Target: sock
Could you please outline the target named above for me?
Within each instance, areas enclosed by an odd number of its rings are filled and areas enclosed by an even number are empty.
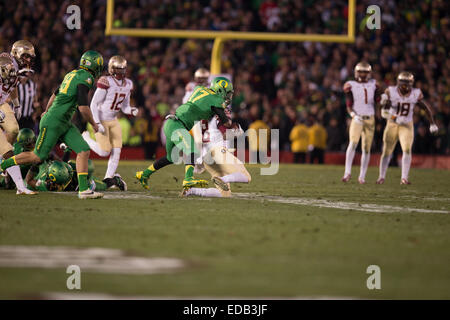
[[[384,156],[386,157],[381,157],[380,162],[379,174],[379,178],[385,179],[386,174],[389,164],[390,160],[390,156]]]
[[[158,170],[170,164],[172,164],[172,162],[167,159],[167,156],[164,156],[164,157],[157,159],[153,164],[143,171],[143,176],[147,178],[153,173]]]
[[[408,180],[409,172],[411,164],[412,157],[411,153],[405,153],[404,151],[402,159],[402,169],[401,167],[402,175],[402,179],[404,179]]]
[[[15,158],[15,156],[12,157],[2,161],[1,165],[1,169],[4,170],[5,170],[13,166],[17,165]]]
[[[214,188],[190,188],[187,192],[186,194],[189,195],[195,195],[203,197],[222,197],[222,196],[221,192],[218,189]]]
[[[120,158],[121,150],[120,148],[113,148],[110,155],[108,163],[108,167],[105,176],[105,178],[112,178],[114,175],[117,169],[119,162]]]
[[[92,150],[100,156],[102,157],[106,157],[111,153],[106,151],[105,151],[100,148],[99,144],[95,141],[89,136],[85,135],[83,138],[88,144],[91,150]]]
[[[361,159],[360,172],[359,178],[363,180],[365,180],[365,178],[367,171],[368,166],[370,159],[370,153],[363,152],[362,155]]]
[[[14,182],[18,190],[22,190],[26,189],[21,173],[20,168],[17,164],[13,166],[6,169],[7,172],[10,176]]]
[[[355,148],[352,142],[350,142],[346,151],[345,171],[344,175],[346,176],[351,174],[351,170],[353,161],[355,154]]]
[[[88,173],[86,172],[84,173],[79,173],[77,174],[78,178],[79,188],[79,192],[81,192],[86,191],[89,187],[88,181],[87,176],[88,178]]]
[[[194,170],[194,166],[189,164],[185,166],[185,180],[191,179],[193,176]]]
[[[220,178],[226,183],[230,183],[234,182],[247,183],[249,182],[247,176],[240,172],[236,172],[222,177]]]

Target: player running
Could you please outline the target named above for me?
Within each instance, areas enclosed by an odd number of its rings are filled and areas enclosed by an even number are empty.
[[[109,157],[107,170],[103,181],[107,184],[108,188],[112,188],[116,186],[115,174],[119,163],[122,145],[122,131],[117,116],[118,112],[121,111],[126,114],[136,116],[138,112],[137,108],[130,106],[130,98],[133,87],[132,81],[126,77],[127,60],[121,56],[114,56],[109,60],[108,67],[109,76],[101,76],[97,83],[97,88],[93,97],[90,105],[93,117],[98,126],[98,132],[95,134],[96,142],[90,137],[89,132],[85,131],[82,136],[92,150],[102,157]]]
[[[148,178],[156,171],[168,165],[173,163],[173,156],[177,156],[182,149],[185,158],[185,177],[183,181],[183,187],[205,186],[209,183],[204,180],[194,179],[193,174],[195,161],[199,156],[199,152],[196,147],[193,138],[189,132],[197,121],[210,119],[216,114],[224,126],[228,128],[232,125],[231,119],[226,116],[224,109],[230,102],[233,94],[233,87],[231,82],[227,79],[223,77],[216,77],[209,88],[202,86],[197,86],[187,103],[183,104],[176,110],[175,115],[170,115],[165,118],[168,119],[164,125],[164,131],[166,138],[166,156],[158,159],[150,166],[143,171],[136,172],[136,177],[144,188],[149,189],[148,182]]]
[[[229,142],[233,137],[242,135],[243,131],[239,124],[233,123],[233,128],[229,130],[227,135],[227,130],[220,122],[220,120],[216,115],[209,120],[202,120],[193,127],[194,141],[200,141],[202,148],[202,157],[205,161],[204,166],[211,176],[216,188],[193,188],[187,187],[183,189],[182,196],[189,196],[194,195],[206,197],[231,197],[230,183],[248,183],[252,180],[250,175],[241,161],[235,157],[228,147]],[[224,113],[231,119],[231,112],[227,107]]]
[[[194,81],[192,81],[187,84],[185,88],[185,94],[183,97],[182,102],[183,104],[187,102],[197,86],[203,86],[205,87],[209,85],[208,80],[209,82],[210,72],[205,68],[198,68],[194,74]]]
[[[381,104],[383,108],[382,115],[387,121],[383,136],[383,145],[382,154],[380,159],[379,176],[376,184],[383,184],[385,180],[387,170],[391,157],[393,151],[399,139],[403,154],[401,170],[402,171],[400,184],[406,185],[410,184],[409,179],[409,173],[412,157],[412,146],[414,138],[413,117],[413,110],[416,105],[424,110],[430,123],[429,131],[433,134],[437,132],[438,128],[435,123],[431,109],[424,99],[420,88],[413,88],[414,78],[413,74],[409,72],[401,72],[397,78],[397,85],[388,87],[382,97]]]
[[[380,92],[379,87],[375,80],[370,78],[372,69],[369,63],[361,62],[355,66],[355,80],[351,80],[346,82],[343,87],[346,97],[347,110],[352,118],[349,133],[350,142],[346,151],[345,172],[342,181],[347,183],[351,177],[351,170],[356,148],[360,139],[362,152],[360,171],[358,182],[364,184],[367,170],[370,159],[370,152],[375,129],[375,102],[380,100]]]
[[[40,122],[40,130],[36,145],[33,152],[24,152],[16,156],[14,156],[2,162],[1,169],[4,170],[16,165],[32,163],[35,164],[45,161],[58,140],[62,141],[77,153],[76,165],[78,174],[79,187],[79,191],[78,195],[80,199],[95,198],[100,198],[104,195],[90,190],[87,177],[88,161],[90,150],[89,146],[82,137],[79,131],[71,122],[72,117],[77,107],[83,116],[93,127],[96,133],[98,130],[98,126],[94,120],[88,104],[88,92],[93,86],[95,79],[101,75],[103,68],[103,58],[97,51],[87,51],[82,56],[80,60],[79,68],[67,73],[59,88],[54,92],[49,101]]]
[[[3,126],[8,120],[8,114],[0,110],[0,160],[2,168],[11,178],[15,184],[17,189],[17,194],[22,195],[35,195],[36,193],[26,188],[22,177],[20,168],[17,163],[11,162],[9,166],[2,167],[6,162],[11,160],[14,156],[13,148],[7,137],[6,133],[2,131]],[[4,103],[17,84],[18,80],[18,70],[11,59],[3,56],[4,57],[0,57],[0,104]]]

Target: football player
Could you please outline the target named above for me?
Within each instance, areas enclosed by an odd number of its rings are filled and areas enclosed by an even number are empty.
[[[242,128],[237,124],[233,124],[233,128],[229,130],[227,135],[227,130],[221,123],[219,117],[215,116],[208,121],[204,120],[200,121],[193,127],[194,141],[201,141],[203,159],[209,159],[204,164],[205,169],[209,172],[216,187],[217,188],[193,188],[189,187],[183,188],[181,196],[189,196],[194,195],[206,197],[231,197],[230,183],[248,183],[252,180],[250,175],[241,161],[235,157],[228,147],[228,139],[244,134]],[[228,107],[225,111],[226,116],[231,119],[231,113]]]
[[[7,137],[6,133],[4,131],[4,125],[8,122],[10,118],[7,111],[0,110],[0,160],[2,167],[6,162],[10,161],[8,167],[3,168],[9,175],[15,184],[17,189],[17,194],[33,195],[37,193],[26,188],[22,177],[20,168],[18,164],[11,160],[14,156],[13,148]],[[18,70],[11,59],[3,56],[4,57],[0,57],[0,104],[4,103],[17,83],[18,79]],[[9,104],[8,107],[10,111]]]
[[[173,163],[172,151],[182,150],[185,157],[185,177],[183,181],[183,187],[192,187],[197,186],[204,187],[209,183],[205,180],[196,179],[193,177],[194,171],[194,166],[199,156],[199,152],[196,147],[193,138],[189,133],[195,123],[201,120],[211,119],[214,115],[218,116],[221,122],[226,128],[230,128],[232,124],[231,120],[226,116],[224,108],[230,103],[233,93],[233,85],[229,80],[223,77],[216,77],[212,82],[210,88],[203,86],[197,86],[187,102],[178,107],[174,115],[170,115],[166,117],[167,120],[164,125],[164,131],[166,138],[166,156],[158,159],[150,166],[143,171],[136,172],[136,177],[144,188],[149,189],[148,180],[150,175],[163,167]]]
[[[90,150],[89,146],[82,137],[79,131],[71,122],[72,117],[77,107],[82,115],[93,127],[96,133],[98,130],[98,125],[94,120],[88,104],[88,95],[89,91],[93,86],[95,79],[101,75],[103,68],[103,58],[98,52],[90,50],[84,53],[81,58],[78,68],[66,74],[60,86],[53,94],[49,100],[47,107],[40,121],[40,130],[36,145],[33,152],[24,152],[3,161],[0,166],[3,171],[15,165],[32,163],[37,164],[46,160],[56,143],[60,140],[77,153],[77,167],[79,187],[78,197],[82,199],[102,198],[103,194],[92,191],[89,187],[87,176],[88,162]]]
[[[431,109],[425,101],[422,93],[419,88],[413,88],[414,78],[413,74],[409,72],[401,72],[397,78],[397,85],[388,87],[383,95],[381,100],[382,110],[382,117],[387,119],[387,121],[383,136],[383,145],[382,154],[380,159],[379,176],[376,184],[384,184],[386,173],[391,157],[393,150],[399,140],[403,152],[401,170],[402,171],[400,184],[406,185],[410,184],[409,179],[409,173],[412,157],[412,147],[414,138],[413,117],[413,110],[416,105],[424,110],[430,123],[429,131],[433,134],[437,132],[438,128],[435,123]]]
[[[374,134],[375,126],[375,103],[379,101],[381,92],[378,85],[374,79],[371,79],[371,65],[365,62],[360,62],[355,66],[354,73],[355,80],[347,81],[344,85],[343,89],[345,93],[346,99],[347,110],[352,118],[349,131],[349,144],[346,151],[345,172],[342,181],[347,183],[351,177],[351,170],[356,148],[361,138],[361,145],[362,153],[360,170],[360,174],[358,180],[359,184],[364,184],[367,170],[370,159],[370,152]]]
[[[21,118],[21,110],[18,97],[17,86],[19,82],[19,78],[27,77],[27,73],[34,73],[33,69],[32,69],[35,57],[35,53],[34,46],[27,40],[19,40],[14,43],[10,53],[5,52],[0,54],[0,57],[5,57],[11,60],[17,70],[17,82],[10,85],[1,87],[0,96],[0,111],[5,115],[5,119],[0,124],[0,128],[4,130],[10,144],[13,144],[19,131],[19,126],[17,120]],[[11,109],[10,104],[5,102],[8,97],[10,98],[13,105],[14,110]]]
[[[61,161],[48,161],[50,162],[45,162],[39,166],[33,166],[27,174],[26,179],[27,185],[31,188],[35,190],[42,191],[64,191],[71,181],[73,176],[73,171],[71,166]]]
[[[203,86],[206,87],[209,85],[208,80],[209,82],[210,73],[207,69],[203,68],[198,68],[194,74],[194,81],[189,82],[186,86],[185,89],[185,94],[182,100],[183,104],[187,102],[194,91],[195,87],[199,86]]]
[[[122,145],[122,131],[117,116],[118,112],[121,111],[126,114],[136,116],[138,112],[137,108],[130,106],[130,98],[133,87],[132,81],[126,77],[127,60],[121,56],[114,56],[109,60],[108,67],[109,76],[101,76],[97,83],[97,88],[92,99],[90,107],[95,121],[99,129],[95,135],[96,141],[92,139],[87,131],[83,133],[83,137],[93,151],[103,157],[109,156],[108,167],[103,181],[111,188],[115,188],[115,175],[119,163]]]

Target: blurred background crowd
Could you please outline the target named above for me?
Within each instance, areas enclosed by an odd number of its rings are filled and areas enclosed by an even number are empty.
[[[233,115],[245,130],[250,127],[280,129],[280,149],[296,152],[296,160],[301,162],[310,147],[332,151],[344,151],[348,140],[349,117],[346,112],[342,87],[345,81],[353,77],[353,67],[363,59],[372,65],[374,78],[384,87],[395,84],[397,74],[404,69],[413,72],[416,79],[415,86],[421,88],[434,111],[440,131],[436,136],[430,136],[425,116],[416,107],[414,118],[415,136],[413,153],[450,154],[450,92],[450,60],[449,56],[450,34],[449,2],[444,0],[404,1],[389,1],[357,0],[357,19],[356,42],[351,44],[315,43],[310,42],[290,43],[238,41],[226,41],[223,52],[222,71],[232,76],[235,92],[232,105]],[[59,84],[66,73],[77,67],[81,54],[90,48],[101,52],[106,62],[112,55],[121,54],[128,60],[128,75],[135,83],[133,102],[140,110],[136,118],[121,116],[124,144],[145,147],[146,157],[151,158],[160,142],[160,129],[164,116],[174,110],[181,102],[186,84],[191,81],[196,68],[209,67],[213,41],[189,39],[159,39],[116,36],[108,37],[104,36],[106,0],[59,1],[16,0],[12,6],[10,1],[0,3],[0,52],[9,51],[13,42],[19,39],[28,39],[35,45],[37,56],[33,80],[36,85],[36,98],[29,121],[36,129],[42,111],[52,92]],[[328,1],[216,0],[115,0],[114,27],[155,28],[337,34],[347,33],[347,0]],[[365,24],[366,8],[374,3],[381,7],[381,30],[368,30]],[[81,7],[81,30],[68,30],[65,23],[68,16],[66,9],[72,3]],[[373,152],[380,152],[384,122],[378,112]]]

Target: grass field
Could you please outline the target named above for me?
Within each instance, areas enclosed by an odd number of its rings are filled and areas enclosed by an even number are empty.
[[[232,185],[236,198],[227,199],[183,198],[178,197],[184,168],[177,166],[166,168],[151,177],[151,191],[145,191],[132,180],[135,169],[147,167],[148,163],[121,161],[119,171],[130,187],[128,193],[108,192],[107,199],[81,201],[73,194],[42,193],[34,197],[17,197],[13,191],[0,191],[0,247],[7,245],[88,248],[117,248],[135,256],[178,258],[184,266],[175,272],[150,274],[120,274],[84,271],[81,264],[81,290],[69,291],[66,286],[67,275],[65,267],[51,268],[0,266],[0,298],[44,297],[49,293],[101,293],[121,296],[188,297],[343,297],[385,299],[450,298],[450,171],[411,169],[411,186],[399,186],[400,169],[390,167],[385,185],[375,185],[377,168],[369,168],[366,185],[359,185],[354,180],[348,184],[341,183],[342,166],[282,165],[276,176],[260,176],[258,166],[248,167],[253,179],[250,185]],[[378,265],[381,270],[381,290],[367,290],[368,265]],[[96,161],[97,176],[103,176],[107,162]]]

